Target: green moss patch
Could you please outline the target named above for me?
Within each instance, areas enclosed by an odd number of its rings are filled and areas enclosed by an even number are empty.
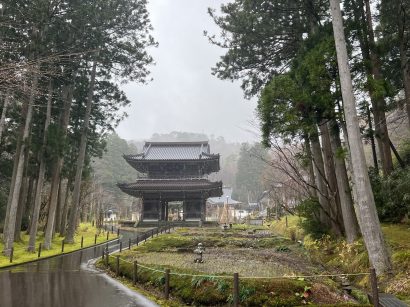
[[[192,305],[222,306],[231,304],[233,299],[232,294],[233,289],[231,276],[221,277],[205,276],[187,276],[171,275],[170,280],[170,293],[185,304]],[[262,280],[240,280],[240,301],[243,306],[293,306],[303,303],[303,298],[297,293],[303,293],[309,285],[307,281],[291,279],[276,279],[268,281]],[[137,282],[143,285],[154,287],[163,292],[165,280],[164,273],[157,272],[138,266]],[[120,260],[120,275],[128,279],[132,280],[133,276],[133,264]],[[116,261],[115,257],[110,257],[109,262],[109,268],[116,273]],[[173,269],[172,273],[199,274],[201,273],[190,270],[181,270],[177,271]],[[150,266],[154,269],[161,270],[165,269],[158,266]],[[99,266],[103,268],[104,264],[100,261]]]
[[[72,252],[81,248],[81,237],[83,237],[83,247],[94,246],[95,234],[97,234],[97,244],[104,242],[106,242],[106,233],[98,233],[97,228],[91,226],[91,223],[82,223],[77,230],[74,239],[74,243],[72,244],[65,243],[64,248],[64,253]],[[29,235],[22,233],[21,236],[23,241],[14,243],[13,264],[17,264],[32,261],[38,259],[38,251],[33,253],[27,251]],[[41,253],[41,258],[48,257],[61,254],[61,247],[63,238],[56,235],[52,241],[52,248],[48,250],[43,249]],[[9,257],[7,257],[0,253],[0,267],[2,267],[10,265]],[[40,242],[44,243],[44,233],[39,232],[36,239],[36,250],[38,247]],[[113,239],[116,234],[109,233],[109,240]],[[4,244],[0,241],[0,250],[4,250]]]

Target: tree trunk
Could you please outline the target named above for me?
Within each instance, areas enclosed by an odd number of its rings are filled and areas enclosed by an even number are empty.
[[[6,221],[7,227],[7,231],[5,239],[5,244],[3,253],[7,256],[9,256],[13,247],[16,218],[20,191],[23,177],[24,163],[24,154],[27,141],[29,137],[29,133],[30,129],[33,110],[33,104],[35,99],[35,95],[37,88],[38,79],[38,75],[36,73],[33,77],[33,81],[31,87],[31,91],[28,105],[27,112],[21,146],[19,154],[14,186],[11,187],[12,193],[12,198],[10,206],[8,220]]]
[[[403,73],[403,79],[405,94],[405,104],[409,125],[409,130],[410,128],[410,68],[409,61],[405,56],[401,56],[402,67]]]
[[[366,109],[367,117],[369,128],[369,136],[371,144],[372,154],[373,159],[373,163],[376,173],[379,174],[379,170],[377,158],[376,147],[374,138],[374,134],[371,115],[370,109],[368,104],[366,102]]]
[[[21,229],[23,214],[26,206],[28,190],[29,179],[28,176],[27,178],[30,153],[28,146],[26,146],[24,155],[24,159],[23,176],[22,185],[20,191],[19,201],[16,218],[15,227],[14,237],[14,241],[20,242],[22,241],[21,236]],[[32,143],[31,142],[31,137],[29,137],[27,143],[28,144]]]
[[[404,103],[406,110],[408,120],[409,128],[410,130],[410,66],[409,59],[407,55],[406,40],[406,31],[405,27],[406,21],[406,14],[405,7],[400,2],[398,5],[398,31],[399,47],[401,68],[403,77],[403,84],[405,96],[405,103]]]
[[[388,129],[385,113],[386,104],[382,93],[377,93],[372,85],[369,86],[373,88],[370,93],[372,97],[373,109],[375,118],[376,134],[380,141],[379,150],[383,159],[382,162],[383,172],[385,175],[389,175],[393,169],[392,154],[390,149]],[[365,9],[370,51],[371,71],[375,83],[376,81],[379,85],[385,82],[381,71],[381,66],[378,54],[376,49],[373,28],[371,10],[369,0],[364,0],[366,9]]]
[[[14,239],[15,242],[21,242],[22,240],[21,235],[22,217],[23,219],[24,210],[26,206],[27,197],[28,191],[29,178],[28,177],[24,177],[22,183],[22,185],[19,198],[19,202],[16,217]]]
[[[342,148],[340,139],[339,130],[336,122],[337,121],[333,120],[328,123],[328,130],[332,132],[330,134],[331,148],[333,153],[336,176],[341,206],[341,212],[343,217],[343,221],[347,243],[353,243],[358,237],[359,231],[357,220],[355,214],[353,202],[344,158],[340,156],[340,152]]]
[[[351,159],[353,170],[353,176],[357,194],[355,198],[357,202],[356,215],[359,216],[360,227],[369,256],[370,262],[376,270],[378,274],[391,271],[392,267],[389,253],[386,246],[378,217],[368,174],[356,110],[356,103],[354,95],[348,59],[343,23],[339,0],[330,0],[330,6],[336,49],[344,107],[344,112],[347,126],[348,138]]]
[[[65,195],[64,203],[61,217],[60,234],[61,237],[64,237],[66,233],[67,219],[69,203],[69,198],[71,186],[71,182],[73,182],[69,179],[68,178],[67,185]]]
[[[308,186],[310,196],[315,198],[318,197],[316,187],[315,180],[314,169],[312,161],[312,155],[309,137],[306,134],[304,137],[305,150],[308,160],[308,165],[307,169],[309,176],[309,188]]]
[[[330,136],[326,122],[322,121],[323,122],[319,125],[319,129],[321,134],[323,157],[326,177],[328,189],[330,207],[330,212],[332,220],[332,231],[334,235],[338,236],[342,236],[343,232],[343,221],[341,212],[341,208],[339,195],[338,188],[335,171],[335,167],[333,159],[333,155],[331,145]]]
[[[56,213],[55,229],[55,233],[59,233],[60,235],[61,231],[60,227],[61,225],[61,213],[64,199],[63,186],[63,178],[60,179],[58,194],[58,197]]]
[[[364,61],[370,63],[370,65],[365,65],[364,67],[366,71],[367,87],[371,101],[374,118],[374,128],[381,165],[383,172],[385,175],[390,173],[393,167],[392,162],[391,153],[386,146],[388,139],[388,135],[386,121],[384,112],[385,106],[384,97],[379,93],[377,93],[375,83],[379,83],[383,82],[383,77],[381,73],[379,60],[375,52],[374,37],[371,18],[367,15],[368,10],[364,10],[364,4],[363,0],[359,0],[355,2],[354,11],[356,22],[360,24],[361,28],[357,33],[362,55]]]
[[[53,89],[52,84],[52,80],[49,83],[49,91],[47,103],[46,120],[45,120],[42,146],[40,150],[40,163],[36,189],[33,210],[30,226],[30,235],[28,247],[28,251],[35,252],[35,247],[36,239],[38,228],[38,223],[41,204],[42,191],[44,182],[45,171],[46,163],[44,156],[47,144],[47,138],[48,130],[51,119],[51,109]]]
[[[401,157],[399,153],[392,142],[391,141],[390,139],[389,142],[390,140],[390,145],[393,152],[401,168],[404,169],[406,168],[406,164],[405,163]]]
[[[1,116],[0,121],[0,143],[1,141],[2,135],[4,130],[5,124],[6,115],[10,99],[10,96],[8,90],[5,94],[4,102]]]
[[[322,224],[326,227],[331,228],[331,219],[329,198],[328,193],[327,186],[325,182],[325,174],[323,158],[318,136],[315,133],[310,136],[311,143],[313,163],[314,170],[315,174],[316,184],[318,191],[317,191],[319,202],[321,206],[320,215],[320,220]]]
[[[51,187],[49,208],[49,212],[48,216],[44,242],[44,248],[49,249],[51,248],[55,219],[55,214],[57,206],[58,196],[58,190],[60,181],[62,166],[63,168],[64,156],[58,156],[54,164]],[[73,96],[73,84],[68,85],[70,86],[65,87],[64,96],[64,109],[63,114],[61,118],[60,127],[63,133],[63,137],[65,138],[67,133],[67,129],[69,121],[71,107]]]
[[[82,175],[83,168],[85,157],[86,148],[87,142],[87,135],[90,117],[92,104],[96,73],[96,67],[97,63],[95,60],[92,68],[90,84],[87,100],[86,111],[84,117],[83,130],[82,132],[77,163],[76,174],[74,184],[73,198],[71,210],[68,223],[67,235],[65,239],[67,243],[73,243],[76,226],[77,221],[76,221],[80,198]]]
[[[60,180],[60,176],[63,164],[63,157],[58,157],[57,162],[54,166],[54,169],[52,173],[52,179],[50,197],[49,208],[45,233],[44,245],[44,249],[52,249],[52,241],[54,228],[56,209],[57,209],[58,195],[59,186]]]
[[[358,222],[359,225],[361,225],[362,224],[360,220],[360,215],[357,214],[358,210],[356,207],[358,202],[357,201],[355,197],[358,195],[357,190],[357,188],[354,182],[353,173],[353,168],[351,159],[350,150],[348,139],[349,139],[346,125],[345,121],[341,120],[340,125],[342,129],[342,132],[346,141],[343,147],[343,144],[342,147],[347,151],[346,160],[345,158],[348,180],[349,182],[353,192],[351,195],[353,202],[356,218]],[[339,112],[341,112],[341,108],[339,104]],[[360,226],[359,226],[359,230],[360,230]]]
[[[22,108],[22,120],[19,131],[19,136],[17,140],[16,151],[14,158],[13,167],[13,171],[11,180],[9,193],[7,203],[5,219],[3,233],[3,240],[5,244],[8,230],[8,225],[7,221],[9,220],[10,209],[13,196],[14,189],[17,171],[19,159],[22,148],[22,142],[27,114],[28,107],[29,101],[26,100]]]
[[[26,234],[29,235],[30,230],[30,226],[32,215],[34,204],[35,192],[34,190],[36,186],[36,180],[33,178],[35,177],[30,177],[29,187],[28,192],[26,204],[27,204],[25,211],[25,215],[24,215],[27,219],[28,223],[27,225]]]

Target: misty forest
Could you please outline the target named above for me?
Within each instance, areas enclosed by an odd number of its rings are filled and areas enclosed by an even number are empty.
[[[198,128],[164,131],[155,113],[145,115],[155,119],[158,130],[147,140],[140,131],[143,125],[135,123],[132,139],[121,134],[119,128],[138,98],[128,94],[127,86],[144,87],[155,81],[150,71],[156,66],[161,70],[161,59],[156,59],[154,50],[161,49],[161,40],[156,37],[150,4],[157,0],[8,0],[0,2],[0,306],[132,306],[203,306],[300,306],[304,304],[334,306],[407,306],[410,302],[410,1],[404,0],[221,0],[210,3],[202,15],[213,27],[204,26],[199,38],[221,53],[207,72],[217,82],[237,84],[246,103],[255,102],[255,134],[252,141],[234,140],[206,129],[226,125],[220,121],[211,122],[197,118]],[[188,9],[180,14],[190,14],[190,0],[174,0]],[[146,114],[150,101],[142,101],[137,112]],[[133,295],[121,289],[120,282],[131,288]],[[180,47],[195,52],[195,44]],[[181,108],[177,111],[187,117],[193,116]],[[173,89],[183,96],[186,88]],[[396,305],[388,305],[385,300],[394,301]],[[208,107],[198,103],[198,110]]]

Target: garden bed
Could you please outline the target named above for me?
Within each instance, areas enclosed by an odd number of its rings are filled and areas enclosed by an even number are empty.
[[[306,304],[340,304],[355,303],[352,299],[337,289],[337,284],[329,280],[323,282],[317,278],[299,278],[290,276],[316,274],[321,270],[312,264],[305,255],[303,249],[299,244],[273,234],[266,228],[259,229],[250,227],[236,227],[225,231],[218,228],[182,228],[172,233],[156,237],[143,244],[128,251],[123,251],[120,255],[120,275],[132,280],[134,261],[138,262],[137,277],[138,284],[146,289],[152,289],[160,293],[164,290],[165,277],[164,273],[165,269],[170,269],[170,292],[173,299],[181,304],[192,305],[225,306],[232,303],[233,273],[239,273],[240,285],[239,295],[242,306],[294,306]],[[195,263],[193,249],[201,242],[206,248],[204,255],[204,263]],[[116,271],[116,258],[112,255],[109,260],[109,267],[112,271]],[[101,260],[98,265],[104,269],[104,264]]]

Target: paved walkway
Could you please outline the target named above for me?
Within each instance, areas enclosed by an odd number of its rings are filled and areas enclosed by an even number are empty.
[[[379,301],[381,306],[384,307],[408,307],[408,305],[402,301],[401,301],[394,296],[390,294],[380,293],[379,296]]]
[[[0,270],[0,306],[5,307],[94,307],[114,306],[119,307],[158,306],[143,296],[127,288],[120,283],[93,268],[89,261],[101,256],[104,246],[93,247],[77,252],[39,261],[34,263],[18,265],[12,268]],[[124,241],[134,234],[129,232],[123,232]],[[110,250],[118,249],[115,241],[110,246]]]

